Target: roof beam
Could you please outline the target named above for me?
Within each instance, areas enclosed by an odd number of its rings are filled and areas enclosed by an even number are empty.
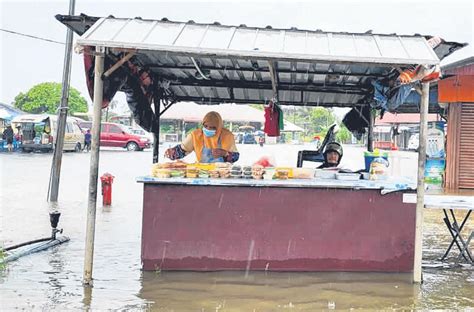
[[[189,101],[198,103],[213,104],[231,103],[240,104],[267,104],[269,100],[261,99],[244,99],[240,98],[236,99],[221,99],[223,98],[215,99],[207,97],[191,97],[193,96],[186,97],[182,97],[178,96],[178,101]],[[318,102],[320,103],[312,102],[298,102],[282,101],[277,104],[282,105],[307,106],[333,107],[334,107],[335,103],[331,102],[332,103]],[[360,104],[348,103],[336,103],[337,107],[356,107],[360,106],[369,105],[364,103]]]
[[[152,69],[175,70],[196,70],[194,66],[190,66],[184,65],[178,66],[160,65],[148,64],[147,67]],[[325,71],[294,70],[296,71],[290,70],[278,69],[278,73],[298,74],[319,75],[325,75],[329,73]],[[258,69],[250,68],[239,68],[234,65],[234,68],[226,67],[226,71],[236,71],[239,75],[242,80],[241,72],[269,72],[270,68],[256,68]],[[367,77],[385,77],[387,76],[382,74],[368,73],[352,73],[338,72],[334,71],[329,74],[336,75],[346,76]],[[201,70],[208,71],[214,70],[217,71],[221,71],[223,68],[208,66],[200,66]]]
[[[273,84],[266,82],[237,81],[233,80],[217,81],[212,80],[208,81],[191,79],[178,79],[180,80],[170,79],[170,83],[172,86],[193,87],[211,87],[232,88],[255,89],[255,90],[262,89],[274,91]],[[320,92],[344,94],[354,94],[365,95],[370,92],[370,87],[364,88],[354,85],[347,85],[343,86],[339,85],[335,85],[307,83],[293,85],[288,83],[280,83],[278,86],[278,90],[295,91],[307,91]]]

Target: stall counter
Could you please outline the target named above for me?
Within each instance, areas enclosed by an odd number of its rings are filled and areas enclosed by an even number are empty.
[[[415,203],[403,203],[402,196],[414,186],[410,181],[401,179],[381,181],[293,180],[192,179],[183,178],[159,179],[151,177],[141,177],[136,180],[144,185],[142,236],[142,248],[141,255],[144,270],[181,270],[204,271],[229,270],[310,271],[363,271],[410,272],[413,268],[415,225]]]

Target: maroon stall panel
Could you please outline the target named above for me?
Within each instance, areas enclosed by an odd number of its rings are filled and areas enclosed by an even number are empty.
[[[298,188],[276,187],[172,185],[145,183],[142,234],[142,258],[144,270],[247,270],[296,271],[365,271],[410,272],[413,267],[415,227],[415,204],[402,204],[402,193],[381,195],[379,190],[357,190],[333,188]]]

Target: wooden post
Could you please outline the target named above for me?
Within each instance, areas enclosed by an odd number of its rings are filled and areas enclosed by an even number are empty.
[[[96,212],[97,190],[98,178],[99,156],[99,146],[101,126],[101,114],[103,98],[103,85],[102,76],[104,69],[104,57],[105,47],[96,47],[95,65],[93,113],[93,121],[91,137],[91,151],[90,166],[89,189],[86,235],[85,254],[84,264],[83,285],[92,286],[92,278],[93,260],[94,248],[95,228]]]
[[[369,121],[368,127],[367,146],[367,148],[369,152],[373,152],[373,148],[374,144],[373,145],[374,136],[374,132],[373,130],[374,126],[375,118],[372,113],[372,109],[370,109],[369,118],[368,123]]]
[[[153,87],[154,93],[154,112],[156,119],[157,124],[155,133],[154,131],[153,134],[153,163],[158,163],[159,161],[159,152],[160,130],[160,97],[156,94],[160,93],[158,91],[156,80],[157,82],[157,77],[153,77],[153,81],[154,85]]]
[[[417,189],[416,216],[415,241],[414,268],[413,266],[413,283],[422,283],[422,251],[423,229],[423,220],[424,198],[425,191],[424,176],[426,157],[427,127],[427,122],[429,103],[429,83],[422,83],[422,91],[420,107],[420,126],[419,141],[418,164]]]

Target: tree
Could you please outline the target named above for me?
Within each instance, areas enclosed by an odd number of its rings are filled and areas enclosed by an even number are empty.
[[[336,140],[341,143],[349,143],[351,138],[351,134],[349,130],[341,123],[339,126],[340,127],[339,130],[336,135]]]
[[[25,93],[20,92],[14,99],[14,107],[18,108],[26,112],[37,114],[41,113],[56,114],[61,100],[61,83],[46,82],[34,86]],[[69,99],[68,104],[70,113],[81,112],[87,112],[88,108],[87,102],[84,97],[81,96],[79,91],[70,86],[69,91]]]
[[[312,125],[312,130],[316,133],[322,133],[326,131],[330,125],[332,125],[336,120],[334,116],[330,110],[322,107],[316,107],[311,110],[310,114],[310,118]]]

